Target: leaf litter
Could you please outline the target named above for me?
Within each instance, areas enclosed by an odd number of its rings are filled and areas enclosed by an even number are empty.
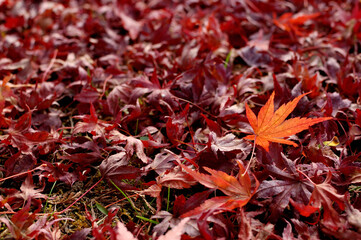
[[[137,1],[4,1],[0,3],[0,111],[0,207],[1,239],[338,239],[361,238],[359,215],[361,210],[360,197],[361,83],[360,78],[361,4],[356,1],[205,1]]]

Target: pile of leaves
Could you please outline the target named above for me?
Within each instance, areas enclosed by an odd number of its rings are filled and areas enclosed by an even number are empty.
[[[70,0],[64,1],[0,0],[0,177],[1,239],[295,239],[361,239],[361,107],[361,3],[353,0],[294,0],[212,0],[142,0]]]

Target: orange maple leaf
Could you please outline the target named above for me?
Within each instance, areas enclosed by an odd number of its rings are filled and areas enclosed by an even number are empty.
[[[296,16],[294,14],[287,12],[289,13],[285,13],[277,19],[275,16],[273,21],[275,24],[277,26],[283,30],[289,32],[293,31],[297,36],[306,36],[308,35],[306,31],[302,28],[305,24],[307,21],[312,20],[320,16],[320,13],[307,14],[303,14]]]
[[[236,208],[240,208],[247,204],[252,197],[255,193],[259,186],[259,182],[255,178],[255,186],[252,186],[252,182],[250,177],[243,167],[241,163],[237,160],[240,170],[237,177],[229,175],[223,171],[219,171],[205,167],[204,168],[209,174],[203,174],[198,171],[194,171],[179,162],[178,163],[187,173],[200,183],[205,186],[212,189],[218,189],[222,191],[226,196],[213,197],[213,198],[207,200],[202,204],[198,207],[181,215],[185,217],[196,215],[208,211],[216,211],[219,213],[225,211],[230,211]]]
[[[255,144],[256,144],[262,147],[267,151],[269,151],[269,143],[274,142],[291,145],[296,147],[298,146],[295,142],[283,139],[285,138],[307,129],[308,127],[317,123],[332,119],[332,117],[314,118],[316,119],[298,117],[285,120],[294,109],[301,98],[309,93],[302,94],[286,104],[284,104],[274,112],[274,99],[275,93],[273,92],[266,104],[260,109],[257,117],[246,103],[246,115],[252,128],[253,128],[254,134],[245,136],[244,139],[251,140],[255,140]]]

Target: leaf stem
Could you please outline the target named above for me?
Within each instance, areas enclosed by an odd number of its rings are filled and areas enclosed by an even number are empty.
[[[208,112],[201,107],[196,104],[195,103],[190,101],[183,98],[182,98],[175,96],[171,96],[174,98],[185,102],[188,103],[193,106],[197,107],[198,109],[204,113],[205,113],[214,118],[216,118],[218,117]]]
[[[121,199],[120,199],[105,206],[105,208],[108,208],[113,205],[117,203],[128,199],[125,197]],[[134,195],[130,195],[129,198],[134,197],[140,195],[138,194],[132,194]]]
[[[305,178],[306,176],[306,179],[310,181],[313,185],[317,185],[310,179],[311,178],[304,173],[298,169],[296,169],[296,171],[303,175]]]
[[[102,99],[105,93],[106,89],[107,82],[114,76],[111,75],[107,77],[104,81],[102,92],[102,93],[99,98],[100,99]]]
[[[241,175],[244,176],[248,171],[250,166],[253,159],[254,154],[255,150],[257,135],[255,135],[255,139],[254,140],[252,152],[251,157],[243,174]]]
[[[54,54],[51,60],[49,65],[43,75],[42,78],[41,82],[44,82],[45,81],[47,76],[55,62],[58,52],[58,49],[55,49]]]
[[[16,174],[3,178],[0,178],[0,182],[2,182],[9,179],[21,176],[32,172],[36,170],[42,166],[46,166],[46,164],[41,164],[41,165],[31,170],[30,170]]]

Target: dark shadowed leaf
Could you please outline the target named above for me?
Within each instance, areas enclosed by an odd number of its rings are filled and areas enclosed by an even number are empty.
[[[122,179],[133,179],[138,178],[141,172],[140,169],[132,166],[127,166],[128,162],[128,158],[126,153],[127,152],[123,151],[116,154],[112,155],[103,161],[99,167],[99,169],[102,175],[103,176],[107,179],[114,181],[112,182],[117,182],[121,180]]]
[[[308,216],[314,212],[315,212],[316,208],[319,209],[323,208],[323,224],[331,229],[336,230],[341,226],[342,221],[339,217],[339,213],[335,209],[333,206],[333,202],[337,203],[338,207],[342,210],[346,209],[345,208],[345,196],[338,194],[336,189],[330,185],[332,174],[328,171],[327,177],[323,183],[319,184],[314,184],[314,189],[311,196],[310,201],[308,205],[304,207],[298,204],[294,204],[295,208],[300,210],[300,213],[305,216]]]

